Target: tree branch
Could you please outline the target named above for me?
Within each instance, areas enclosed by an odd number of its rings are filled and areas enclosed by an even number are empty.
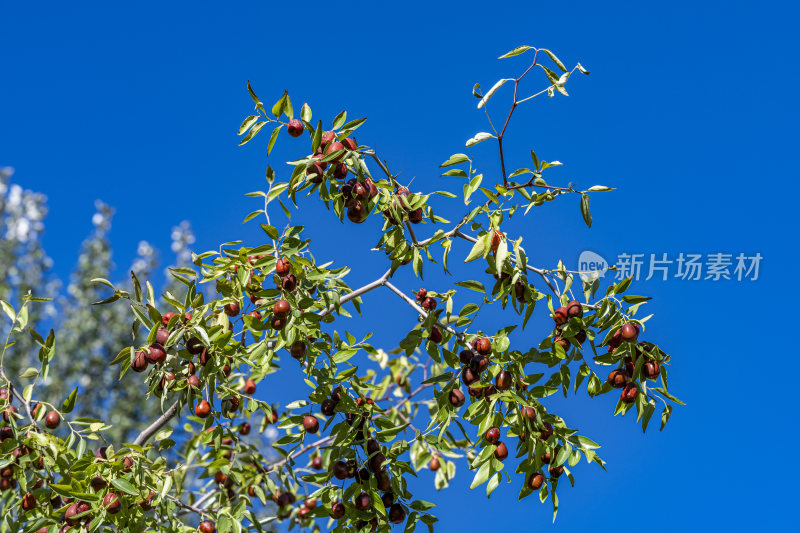
[[[136,438],[133,443],[134,445],[142,446],[158,431],[179,412],[179,401],[175,401],[164,413],[149,426],[142,431]]]
[[[341,297],[338,304],[341,305],[372,290],[385,284],[388,279],[392,276],[393,270],[389,269],[379,278],[374,281],[355,290]],[[319,317],[324,317],[336,308],[336,304],[331,304],[328,308],[324,309],[317,313]]]
[[[420,307],[418,304],[402,291],[388,281],[384,281],[384,285],[400,297],[420,314],[424,317],[428,317],[429,313]],[[464,338],[465,334],[456,330],[449,326],[437,321],[437,325],[448,331],[460,339]]]

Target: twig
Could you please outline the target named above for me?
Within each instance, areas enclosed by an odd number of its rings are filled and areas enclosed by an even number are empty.
[[[3,367],[0,365],[0,377],[7,383],[7,387],[9,391],[21,403],[25,410],[26,414],[34,427],[38,430],[39,428],[37,424],[30,408],[30,404],[24,397],[19,394],[9,378],[7,376]]]

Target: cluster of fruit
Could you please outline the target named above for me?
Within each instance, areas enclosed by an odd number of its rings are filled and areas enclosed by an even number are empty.
[[[635,403],[640,388],[633,379],[635,370],[639,357],[645,357],[641,367],[642,376],[646,379],[655,380],[659,378],[661,370],[659,362],[651,354],[654,345],[646,342],[640,342],[636,344],[640,331],[639,325],[633,322],[627,322],[614,332],[608,342],[609,353],[613,353],[621,346],[623,342],[631,344],[634,357],[628,356],[621,360],[622,366],[609,374],[607,381],[614,388],[622,389],[620,398],[623,403]]]

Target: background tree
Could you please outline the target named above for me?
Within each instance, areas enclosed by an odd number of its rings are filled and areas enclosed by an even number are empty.
[[[109,431],[109,440],[121,441],[134,437],[131,433],[157,414],[158,405],[140,402],[140,385],[130,380],[119,382],[119,369],[108,365],[123,344],[131,342],[129,311],[124,304],[109,306],[91,306],[102,298],[102,287],[93,282],[94,278],[113,279],[114,268],[112,247],[109,237],[114,208],[102,202],[96,202],[96,211],[91,220],[95,231],[84,241],[70,281],[61,293],[62,283],[50,273],[52,262],[43,249],[41,238],[44,232],[47,204],[45,196],[12,183],[13,169],[4,167],[0,172],[0,295],[6,302],[20,299],[30,291],[55,299],[46,305],[28,307],[28,323],[34,330],[43,331],[53,328],[58,332],[57,352],[63,355],[52,360],[54,378],[42,383],[44,397],[64,397],[77,387],[83,400],[76,408],[79,414],[108,420],[114,426]],[[27,369],[38,364],[37,355],[39,347],[31,336],[21,336],[8,351],[5,366],[8,375],[27,384],[30,380],[18,377]],[[188,221],[174,228],[171,237],[176,266],[185,266],[192,253],[187,249],[195,240]],[[157,264],[157,252],[147,241],[140,241],[133,263],[126,271],[148,278]],[[2,334],[7,333],[7,324],[2,325]],[[121,282],[120,287],[130,286],[130,282]],[[175,291],[174,283],[165,289]]]
[[[469,138],[466,147],[494,138],[499,148],[500,168],[484,177],[468,154],[452,154],[441,166],[445,175],[463,179],[464,217],[453,223],[435,213],[436,197],[455,198],[450,192],[412,192],[371,147],[358,144],[353,134],[366,119],[348,120],[344,110],[325,128],[304,103],[297,116],[287,92],[268,110],[248,85],[256,110],[239,127],[243,145],[269,124],[268,154],[284,130],[301,149],[285,181],[268,166],[268,190],[248,193],[262,204],[244,220],[260,219],[265,241],[248,246],[236,241],[192,257],[192,266],[170,268],[170,275],[185,288],[160,295],[133,272],[131,289],[96,279],[111,291],[103,304],[129,303],[133,314],[133,342],[110,362],[122,369],[122,380],[147,381],[143,402],[161,405],[164,412],[128,443],[109,440],[109,424],[91,417],[65,417],[77,404],[74,392],[60,405],[32,401],[34,385],[4,395],[22,407],[18,414],[8,406],[2,435],[8,476],[4,475],[5,528],[60,532],[86,524],[90,530],[161,531],[259,531],[276,518],[304,528],[343,531],[387,530],[403,522],[408,532],[422,524],[434,529],[434,504],[415,498],[413,476],[425,467],[436,472],[435,485],[443,489],[461,467],[473,471],[472,489],[484,485],[488,496],[504,481],[520,487],[520,499],[535,494],[558,510],[558,496],[565,479],[573,484],[581,457],[603,466],[597,443],[574,428],[547,403],[548,396],[586,389],[590,397],[618,392],[614,413],[634,412],[645,431],[660,401],[662,429],[678,400],[667,391],[667,353],[644,338],[646,318],[638,315],[648,298],[629,294],[630,277],[600,290],[599,278],[582,279],[562,264],[548,269],[530,264],[521,237],[502,232],[502,223],[563,196],[576,196],[584,222],[591,226],[590,194],[612,189],[598,185],[552,184],[543,176],[560,162],[542,160],[531,150],[531,168],[507,169],[502,140],[516,107],[537,96],[567,94],[565,86],[573,72],[589,73],[579,63],[570,71],[551,51],[523,45],[501,58],[526,54],[533,60],[519,77],[500,80],[484,93],[478,83],[472,90],[492,129]],[[268,207],[277,201],[288,219],[289,206],[318,198],[341,220],[371,224],[388,259],[386,272],[356,289],[345,280],[349,269],[315,257],[300,225],[273,226]],[[396,349],[382,350],[336,326],[337,319],[359,312],[361,300],[374,290],[389,290],[420,315]],[[463,261],[479,265],[474,279],[461,279],[447,286],[414,290],[393,284],[396,271],[410,268],[417,276],[440,263],[445,272],[456,239],[471,243]],[[253,397],[260,382],[301,371],[308,389],[281,409]],[[37,301],[29,297],[16,309],[4,302],[15,336],[28,332],[41,347],[42,361],[48,361],[54,343],[29,329],[24,310]],[[555,322],[540,341],[512,334],[525,326],[537,306]],[[501,127],[494,124],[486,104],[505,86],[514,90],[511,105]],[[490,309],[514,313],[514,322],[493,332],[483,330],[480,317]],[[523,78],[540,68],[547,82],[542,91],[526,96]],[[255,436],[276,425],[281,435],[272,448],[280,457],[272,457]],[[166,425],[180,417],[185,422],[180,440]],[[275,518],[263,510],[269,501],[279,506]]]

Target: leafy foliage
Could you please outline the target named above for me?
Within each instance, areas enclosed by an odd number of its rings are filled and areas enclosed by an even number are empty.
[[[471,486],[491,493],[502,483],[515,483],[522,498],[535,494],[557,513],[559,486],[574,481],[580,459],[603,466],[596,443],[547,406],[547,397],[585,389],[593,398],[621,389],[613,414],[635,411],[644,431],[662,401],[662,429],[678,400],[667,389],[668,354],[659,346],[639,340],[649,318],[638,315],[647,298],[628,294],[631,278],[601,290],[598,279],[579,277],[559,263],[554,269],[531,266],[521,240],[500,230],[504,222],[566,195],[578,195],[582,219],[590,226],[589,195],[611,188],[552,185],[543,176],[560,161],[543,161],[531,150],[532,167],[506,172],[502,141],[515,107],[537,95],[567,95],[565,86],[574,71],[589,73],[579,65],[570,71],[550,50],[520,47],[502,57],[533,54],[532,63],[520,77],[501,80],[484,95],[477,84],[472,91],[488,118],[493,96],[513,86],[514,99],[502,130],[475,134],[465,146],[496,140],[502,165],[497,180],[483,174],[468,154],[453,154],[441,166],[444,175],[465,180],[461,199],[447,192],[411,192],[370,147],[359,145],[353,136],[365,119],[349,119],[343,110],[327,130],[304,103],[297,117],[288,92],[267,108],[248,84],[255,108],[238,129],[244,145],[269,124],[268,154],[282,135],[305,136],[306,153],[292,162],[284,180],[269,166],[266,190],[248,193],[264,205],[244,218],[261,224],[265,241],[252,247],[235,241],[192,257],[192,265],[169,270],[184,295],[171,290],[159,295],[133,272],[131,288],[97,280],[112,290],[101,303],[124,302],[132,311],[134,340],[111,361],[126,382],[145,375],[145,401],[158,401],[164,413],[128,442],[115,442],[93,453],[88,444],[105,441],[111,425],[90,417],[67,418],[78,400],[75,391],[60,405],[32,402],[34,386],[13,392],[22,414],[10,416],[2,447],[20,491],[6,495],[5,529],[59,528],[62,510],[74,524],[83,519],[91,529],[186,531],[263,531],[275,519],[318,531],[388,530],[391,524],[404,523],[406,531],[435,526],[434,503],[415,499],[410,481],[422,468],[435,471],[435,488],[444,489],[461,469],[473,470]],[[302,225],[274,227],[268,209],[277,202],[288,218],[291,207],[305,201],[322,201],[338,219],[370,224],[379,234],[376,247],[387,254],[387,270],[381,277],[354,289],[346,279],[350,269],[315,259]],[[419,320],[394,350],[386,351],[335,327],[338,318],[360,312],[361,299],[378,289],[390,291],[419,314]],[[394,286],[394,273],[408,267],[420,278],[424,268],[447,267],[454,240],[470,241],[472,249],[462,259],[495,278],[490,288],[479,280],[457,280],[450,289],[412,291]],[[286,359],[298,360],[308,391],[281,409],[253,396],[259,383],[298,369]],[[34,300],[28,296],[18,311],[4,302],[14,337],[28,333],[41,348],[42,375],[46,375],[54,341],[27,328],[25,314]],[[510,335],[527,323],[537,306],[554,318],[555,328],[534,346],[519,346]],[[494,332],[481,329],[480,310],[494,306],[513,310],[518,320]],[[517,97],[521,81],[538,65],[548,86],[531,97]],[[436,196],[464,204],[466,213],[455,223],[435,214]],[[67,425],[69,434],[50,433],[40,426],[46,411],[56,412]],[[279,437],[270,449],[247,434],[277,428]],[[177,439],[166,424],[180,416],[184,437]],[[512,473],[504,462],[512,452],[520,460]],[[33,498],[34,508],[22,512],[15,503]],[[608,380],[597,374],[598,365],[612,368]],[[429,237],[418,238],[416,231],[430,223]],[[537,62],[545,56],[560,74]],[[356,356],[366,356],[372,364],[356,365]]]

